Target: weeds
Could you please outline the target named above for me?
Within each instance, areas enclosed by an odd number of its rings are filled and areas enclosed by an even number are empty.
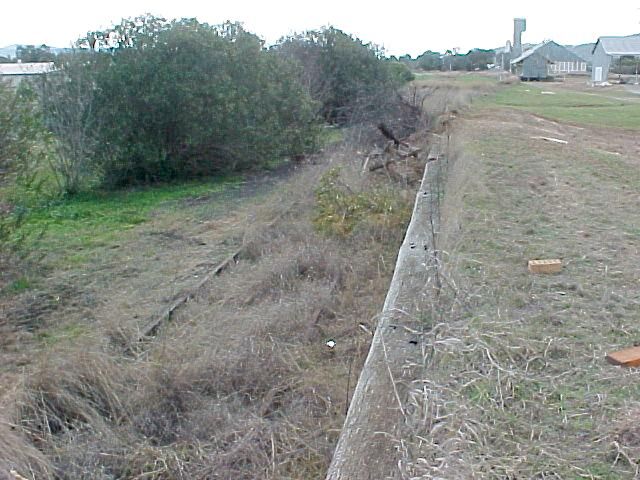
[[[39,468],[37,478],[86,479],[128,478],[177,479],[212,478],[320,478],[328,465],[356,375],[371,339],[357,324],[375,317],[388,285],[388,280],[409,210],[411,195],[400,195],[403,186],[388,183],[388,178],[367,182],[350,162],[356,151],[343,146],[333,148],[333,168],[325,163],[308,166],[250,214],[254,216],[244,237],[245,251],[238,265],[206,286],[179,313],[137,360],[122,356],[122,338],[133,338],[141,320],[123,317],[85,331],[70,323],[50,330],[42,340],[48,354],[33,368],[20,392],[15,415],[16,443],[36,447],[37,458],[16,457],[16,469],[24,475]],[[313,220],[319,204],[312,187],[324,178],[332,178],[336,189],[351,188],[358,207],[350,228],[319,232]],[[80,214],[61,223],[93,221],[93,209],[90,216]],[[364,202],[373,183],[381,192]],[[338,345],[330,351],[325,344],[327,338],[335,338]],[[324,198],[332,212],[344,206]],[[12,454],[4,449],[0,459]]]
[[[340,181],[340,169],[333,168],[323,175],[315,192],[317,204],[317,213],[313,220],[314,224],[319,231],[340,236],[346,236],[352,233],[355,228],[364,221],[385,228],[401,227],[406,220],[408,211],[407,204],[389,191],[374,189],[370,189],[366,191],[356,192],[347,184]]]

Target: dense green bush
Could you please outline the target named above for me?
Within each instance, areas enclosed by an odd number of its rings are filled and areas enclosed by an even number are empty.
[[[41,94],[47,126],[54,135],[57,156],[52,165],[62,191],[72,194],[99,182],[108,187],[196,178],[261,166],[283,158],[300,155],[316,148],[320,119],[334,123],[383,121],[380,111],[394,112],[401,102],[396,89],[414,77],[408,68],[397,61],[385,59],[380,50],[334,28],[330,28],[285,39],[272,49],[266,49],[260,39],[233,22],[214,27],[189,18],[170,22],[152,15],[126,20],[105,32],[91,32],[77,43],[78,51],[58,58],[58,69],[42,82]]]
[[[410,69],[405,63],[398,61],[389,60],[389,66],[391,73],[396,80],[401,83],[409,82],[415,79],[415,76]]]
[[[440,53],[429,50],[418,56],[415,62],[416,67],[426,71],[435,70],[440,70],[443,65],[442,56]]]
[[[93,32],[78,44],[85,49],[59,60],[59,71],[49,75],[42,97],[48,125],[57,138],[59,160],[54,167],[59,176],[65,179],[63,190],[73,193],[90,179],[99,177],[104,186],[111,187],[200,177],[261,166],[277,159],[298,155],[315,148],[318,131],[314,103],[298,80],[297,66],[264,48],[262,41],[235,23],[216,27],[190,20],[169,22],[148,16],[126,21],[108,32]]]
[[[347,123],[375,117],[384,106],[385,100],[390,98],[401,85],[412,78],[405,66],[397,62],[386,60],[379,49],[330,26],[320,31],[312,31],[282,39],[275,48],[281,57],[295,59],[302,67],[301,80],[306,86],[314,99],[320,102],[320,113],[325,120],[334,123]]]
[[[102,123],[98,131],[97,153],[107,185],[118,185],[204,176],[223,171],[237,170],[260,165],[278,158],[300,154],[314,147],[316,128],[312,101],[296,80],[292,65],[265,49],[258,38],[233,23],[214,28],[191,20],[173,23],[158,34],[154,46],[123,48],[113,53],[111,63],[97,81],[96,109],[100,114]]]

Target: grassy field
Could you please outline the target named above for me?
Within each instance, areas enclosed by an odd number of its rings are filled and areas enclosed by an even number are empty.
[[[93,249],[117,242],[125,231],[148,221],[155,210],[166,212],[178,210],[184,205],[184,200],[210,197],[237,188],[240,182],[240,177],[215,179],[208,182],[152,187],[116,192],[99,192],[82,194],[72,197],[53,201],[48,204],[31,208],[25,216],[22,228],[16,232],[16,236],[25,236],[26,243],[23,247],[35,254],[54,255],[58,258],[57,267],[73,266],[79,262],[81,256],[88,256]]]
[[[452,164],[447,183],[440,244],[444,254],[441,272],[447,283],[425,320],[429,326],[423,340],[424,378],[417,383],[407,405],[414,431],[404,475],[414,478],[499,478],[616,479],[637,478],[640,461],[640,372],[607,364],[604,354],[638,344],[640,336],[637,314],[640,303],[640,256],[637,249],[640,220],[637,198],[640,179],[636,131],[640,126],[640,105],[599,97],[552,84],[506,86],[474,103],[474,108],[458,119],[453,129]],[[564,270],[556,275],[531,275],[527,270],[528,259],[561,258]],[[566,144],[543,141],[542,136],[563,139]],[[605,90],[600,95],[619,96],[615,90]]]
[[[635,129],[640,128],[640,98],[616,87],[615,93],[600,89],[591,89],[591,91],[579,91],[556,84],[534,83],[521,83],[510,87],[501,89],[494,95],[487,96],[480,100],[480,106],[493,107],[508,107],[530,112],[562,121],[589,125]]]

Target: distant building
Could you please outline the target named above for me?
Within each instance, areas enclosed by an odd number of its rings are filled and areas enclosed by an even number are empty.
[[[600,37],[593,48],[593,55],[592,82],[594,85],[606,83],[608,81],[611,64],[614,58],[627,57],[640,57],[640,34],[622,37]]]
[[[558,75],[575,74],[587,75],[587,62],[569,49],[553,41],[546,41],[531,48],[518,57],[511,61],[511,65],[514,72],[524,80],[544,80]]]
[[[523,80],[527,81],[534,80],[547,80],[550,76],[548,69],[552,62],[538,51],[535,49],[530,49],[511,61],[512,72],[518,76]]]
[[[593,49],[596,43],[587,43],[585,44],[577,45],[568,47],[571,51],[586,61],[588,65],[588,69],[589,71],[592,64],[593,60]]]
[[[526,19],[522,18],[514,18],[514,30],[513,45],[510,40],[506,42],[506,46],[495,50],[494,67],[507,71],[510,71],[510,62],[512,59],[521,55],[523,50],[522,37],[522,33],[526,31]]]
[[[8,80],[14,85],[18,84],[23,80],[27,78],[31,78],[36,76],[54,71],[55,67],[53,62],[43,62],[41,63],[0,63],[0,78]]]
[[[495,68],[499,68],[503,70],[509,70],[510,66],[510,61],[512,58],[512,46],[510,41],[507,41],[506,46],[495,50],[495,58],[494,62]]]

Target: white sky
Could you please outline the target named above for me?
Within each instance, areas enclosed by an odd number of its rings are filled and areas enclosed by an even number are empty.
[[[471,48],[493,48],[504,45],[513,35],[513,17],[527,18],[527,29],[522,41],[533,44],[549,38],[565,45],[592,42],[602,35],[625,35],[640,33],[640,0],[611,0],[606,2],[594,0],[486,0],[482,1],[454,0],[368,0],[261,0],[104,0],[100,1],[38,0],[9,0],[0,7],[0,47],[15,44],[46,44],[63,48],[90,30],[103,29],[125,17],[132,17],[146,12],[167,18],[195,17],[202,22],[217,24],[227,20],[240,21],[249,30],[271,43],[284,35],[331,24],[366,41],[384,46],[387,54],[400,55],[407,53],[415,56],[428,49],[440,51],[456,47],[465,52]]]

